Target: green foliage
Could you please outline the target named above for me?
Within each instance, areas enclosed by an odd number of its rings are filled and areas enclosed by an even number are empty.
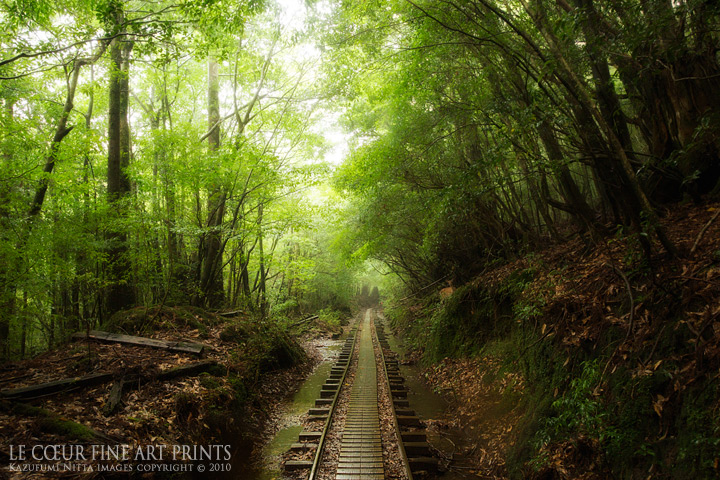
[[[486,355],[504,360],[498,373],[509,372],[522,375],[526,388],[521,396],[502,400],[505,408],[518,408],[524,415],[514,430],[518,438],[508,453],[508,468],[511,476],[520,476],[528,465],[538,469],[547,464],[548,454],[555,445],[581,438],[596,439],[609,468],[621,478],[641,466],[655,465],[659,472],[679,478],[711,478],[715,476],[714,464],[720,442],[720,426],[714,413],[719,392],[717,379],[704,381],[681,396],[672,393],[672,379],[669,373],[677,367],[669,363],[651,373],[640,374],[624,365],[635,365],[633,358],[610,371],[603,371],[617,339],[612,336],[603,339],[592,352],[569,351],[550,337],[543,337],[532,325],[536,322],[512,321],[537,301],[528,287],[536,276],[535,268],[512,273],[499,287],[490,292],[481,288],[465,286],[443,301],[428,298],[420,310],[416,304],[411,315],[406,308],[389,308],[386,313],[396,327],[403,331],[409,345],[425,349],[424,361],[436,362],[447,356]],[[677,338],[677,333],[664,333],[655,346],[656,354],[669,355],[685,348],[687,338]],[[508,315],[493,330],[487,331],[488,323],[503,301]],[[484,324],[474,316],[483,311]],[[648,352],[637,352],[643,359]],[[669,455],[672,463],[662,462]]]
[[[558,439],[563,439],[575,434],[598,435],[603,441],[607,436],[608,413],[596,393],[600,378],[600,373],[597,360],[583,362],[579,376],[572,379],[568,388],[563,395],[552,403],[551,407],[555,413],[544,421],[537,435],[538,448]]]
[[[200,384],[204,387],[210,389],[218,388],[221,385],[217,378],[212,375],[208,373],[203,373],[199,376]]]
[[[23,24],[29,26],[35,24],[43,25],[47,23],[51,16],[54,12],[52,8],[52,3],[39,0],[14,0],[6,3],[5,6],[7,12],[10,25],[16,27]]]
[[[108,328],[140,333],[161,327],[151,314],[108,319],[104,309],[104,293],[118,280],[107,278],[107,261],[114,247],[108,232],[123,232],[128,239],[127,268],[119,281],[132,285],[140,305],[182,305],[196,302],[202,290],[198,279],[205,238],[219,228],[207,224],[211,191],[219,185],[226,189],[225,220],[218,230],[225,246],[221,266],[227,291],[225,308],[254,311],[262,304],[296,305],[294,314],[328,306],[347,310],[354,291],[354,276],[331,246],[335,239],[331,231],[339,221],[340,202],[324,193],[311,193],[330,170],[318,157],[325,147],[323,138],[308,127],[321,118],[314,100],[315,88],[307,79],[310,61],[289,63],[300,37],[277,29],[277,12],[266,2],[184,1],[177,5],[161,2],[140,7],[134,2],[76,0],[68,3],[61,15],[49,2],[14,1],[0,7],[17,32],[7,34],[8,55],[27,52],[1,69],[9,75],[38,70],[32,77],[0,81],[0,148],[4,159],[0,166],[0,262],[4,267],[2,302],[15,304],[7,310],[9,355],[32,354],[60,341],[71,330],[106,323]],[[74,58],[89,58],[96,44],[87,42],[121,28],[136,36],[130,68],[132,157],[128,171],[134,192],[122,202],[123,217],[107,203],[105,192],[108,102],[106,57],[82,66],[69,123],[74,129],[61,141],[52,174],[42,173],[53,132],[60,118]],[[239,113],[224,118],[221,147],[211,156],[203,139],[208,127],[205,114],[206,56],[211,53],[220,61],[221,88],[233,94],[220,102],[223,115],[237,108]],[[28,225],[26,216],[36,185],[47,180],[50,187],[39,215]],[[59,49],[53,62],[67,63],[68,71],[52,66],[43,50]],[[124,10],[126,24],[117,25],[119,10]],[[205,334],[203,323],[186,318]],[[268,281],[261,287],[260,270]]]
[[[435,310],[429,320],[430,331],[426,353],[431,360],[438,361],[447,356],[455,357],[470,356],[476,353],[482,342],[492,327],[492,320],[493,314],[491,302],[487,301],[487,292],[482,289],[478,290],[473,286],[466,286],[458,289],[446,302],[442,307]]]
[[[284,320],[287,321],[289,315],[296,311],[299,306],[297,299],[293,298],[290,298],[285,301],[280,303],[273,303],[270,313],[273,318],[278,321]]]
[[[653,230],[662,239],[662,228],[642,192],[660,205],[665,191],[672,198],[709,192],[718,179],[717,102],[708,92],[718,91],[718,37],[713,34],[720,10],[707,2],[621,2],[621,9],[587,1],[584,9],[551,2],[504,3],[497,0],[439,3],[429,1],[308,2],[308,23],[299,27],[280,24],[278,6],[263,0],[195,0],[167,1],[71,0],[60,5],[36,0],[8,0],[1,5],[3,56],[0,71],[0,342],[5,356],[29,355],[59,343],[70,331],[101,324],[112,330],[143,334],[162,327],[187,326],[206,334],[216,320],[195,310],[170,306],[205,303],[208,265],[219,285],[216,308],[240,310],[262,321],[226,325],[220,338],[235,343],[233,393],[206,380],[219,410],[233,396],[244,399],[261,373],[302,360],[302,353],[283,327],[313,312],[333,330],[354,304],[359,285],[379,285],[370,303],[401,299],[415,311],[387,310],[432,360],[495,349],[536,386],[531,395],[539,406],[528,419],[524,434],[546,441],[595,430],[606,451],[625,467],[660,449],[646,440],[654,413],[650,406],[667,380],[659,374],[641,378],[615,373],[604,396],[622,401],[617,408],[595,393],[603,353],[596,351],[565,368],[561,347],[537,335],[551,280],[530,290],[537,266],[514,272],[498,287],[469,283],[485,269],[565,237],[570,225],[594,240],[611,224],[634,242],[623,260],[644,275]],[[97,40],[116,34],[135,43],[129,73],[132,195],[111,205],[106,198],[109,63]],[[681,460],[700,476],[709,470],[718,426],[702,415],[713,397],[697,391],[697,401],[678,406],[681,419],[695,431],[679,438]],[[319,160],[329,147],[323,136],[333,116],[323,109],[328,97],[349,137],[350,157],[337,169]],[[220,145],[208,151],[207,58],[218,62],[221,97]],[[131,286],[140,306],[107,319],[105,297],[118,281]],[[120,231],[127,239],[126,268],[119,279],[109,273]],[[66,104],[73,106],[66,121],[72,129],[60,144],[51,144]],[[658,343],[659,352],[687,340],[681,335]],[[433,292],[461,284],[451,296],[439,302]],[[48,189],[38,214],[30,207],[46,185]],[[77,93],[70,99],[70,78],[80,71]],[[221,249],[210,252],[216,238]]]
[[[720,421],[717,414],[717,399],[720,392],[717,380],[706,386],[694,387],[686,396],[677,418],[678,442],[678,453],[672,474],[678,478],[712,478],[717,472],[717,456],[720,449]]]
[[[232,387],[234,394],[236,398],[239,403],[245,403],[250,397],[250,390],[246,382],[243,378],[231,374],[228,378],[229,383]]]
[[[672,451],[675,467],[672,474],[685,478],[712,478],[713,456],[717,449],[718,425],[712,413],[717,394],[716,381],[684,396],[682,404],[666,403],[660,420],[680,432],[676,441],[658,432],[658,414],[654,407],[660,395],[666,397],[670,380],[667,372],[674,368],[671,364],[648,375],[636,375],[622,366],[611,372],[603,371],[617,339],[611,336],[602,340],[593,352],[569,351],[550,337],[544,337],[535,325],[541,306],[538,295],[542,290],[536,280],[538,267],[516,270],[493,290],[468,284],[441,301],[436,297],[426,297],[424,303],[416,303],[411,312],[404,306],[387,308],[386,314],[396,328],[404,332],[408,345],[424,349],[424,362],[436,362],[447,356],[486,355],[504,360],[498,373],[509,372],[522,375],[526,387],[521,396],[504,398],[499,408],[517,408],[524,415],[514,430],[518,438],[508,454],[508,466],[511,476],[519,476],[529,464],[537,469],[544,465],[553,446],[584,437],[596,440],[610,467],[621,477],[640,465],[652,465],[668,472],[669,465],[659,467],[660,458]],[[655,352],[668,352],[683,348],[685,341],[667,333],[658,342]],[[520,318],[524,312],[533,312],[526,318]]]
[[[318,310],[317,315],[319,316],[318,321],[326,325],[332,329],[337,329],[340,327],[343,317],[343,313],[336,310],[329,308]]]
[[[41,432],[60,435],[61,437],[79,441],[91,441],[97,438],[95,432],[91,429],[82,424],[57,417],[57,416],[48,415],[42,417],[38,422],[38,426]]]

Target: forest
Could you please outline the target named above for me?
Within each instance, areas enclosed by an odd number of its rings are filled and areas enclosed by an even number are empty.
[[[37,368],[46,381],[68,376],[52,370],[76,333],[104,330],[170,339],[175,331],[216,344],[216,359],[234,374],[202,385],[202,403],[172,391],[174,406],[199,424],[172,434],[193,441],[220,427],[203,416],[206,404],[219,403],[233,415],[253,398],[261,378],[304,361],[298,342],[311,315],[318,329],[336,332],[345,317],[380,302],[388,320],[437,390],[453,390],[459,424],[488,408],[497,415],[480,423],[474,471],[480,478],[717,478],[720,464],[720,4],[707,0],[8,0],[0,3],[0,300],[0,388],[18,387],[18,369]],[[78,350],[74,376],[95,372],[112,352]],[[0,425],[30,415],[25,407],[2,403]],[[145,429],[133,426],[135,439],[156,436],[159,426],[149,421]],[[468,377],[474,387],[457,394]]]

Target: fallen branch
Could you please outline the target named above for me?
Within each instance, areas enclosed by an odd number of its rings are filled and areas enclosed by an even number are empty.
[[[629,322],[629,327],[623,342],[617,345],[608,359],[598,381],[598,386],[599,386],[608,368],[614,357],[620,348],[622,346],[628,341],[634,329],[634,319],[635,303],[631,286],[627,277],[622,271],[612,263],[610,263],[611,268],[621,277],[625,284],[630,303]]]
[[[635,303],[633,295],[631,286],[627,277],[620,269],[613,264],[610,264],[613,270],[621,277],[624,282],[627,292],[630,303],[629,322],[629,326],[628,331],[624,340],[623,344],[627,342],[634,329],[634,321]]]
[[[217,368],[219,364],[211,360],[206,360],[172,368],[161,372],[151,377],[143,378],[137,375],[127,378],[118,379],[114,383],[103,409],[104,416],[109,416],[115,413],[123,404],[122,397],[125,392],[139,388],[142,380],[149,382],[154,380],[161,381],[169,380],[181,377],[198,375],[202,373],[209,372]]]
[[[720,209],[718,209],[714,216],[709,220],[701,230],[698,235],[690,251],[690,255],[694,254],[701,240],[706,232],[710,226],[720,215]]]
[[[319,318],[319,316],[318,315],[314,315],[309,317],[308,317],[297,322],[292,325],[294,326],[298,326],[309,322],[315,320]]]
[[[9,378],[4,379],[0,380],[0,383],[11,383],[32,376],[32,373],[29,373],[21,375],[15,377]]]

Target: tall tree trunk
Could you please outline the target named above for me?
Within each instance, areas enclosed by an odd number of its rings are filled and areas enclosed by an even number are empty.
[[[538,215],[538,232],[542,233],[541,217],[545,227],[550,234],[552,238],[558,239],[558,233],[551,218],[547,207],[548,202],[540,188],[535,173],[530,171],[526,157],[522,152],[516,151],[516,158],[521,169],[526,179],[530,196],[532,200],[532,205],[531,210],[535,210]]]
[[[114,207],[119,219],[126,214],[124,201],[131,191],[130,180],[126,170],[129,165],[130,151],[130,136],[128,120],[129,90],[129,58],[133,45],[131,41],[122,41],[118,38],[111,43],[110,54],[111,65],[109,94],[108,133],[108,163],[107,186],[108,200]],[[128,240],[126,232],[115,226],[109,234],[108,275],[110,283],[107,291],[106,302],[107,313],[111,314],[136,304],[135,291],[130,282],[130,271],[131,263],[128,257]]]
[[[7,266],[16,264],[15,256],[18,252],[13,252],[8,248],[0,248],[0,265],[4,265],[0,270],[0,359],[6,358],[9,353],[8,343],[9,337],[11,320],[15,317],[16,301],[16,279],[17,272]],[[9,182],[0,182],[0,247],[12,245],[11,210],[10,200],[11,194]],[[12,123],[14,115],[14,100],[5,99],[4,122]],[[6,168],[10,171],[13,156],[12,151],[3,149],[2,160],[5,164],[3,170]]]
[[[223,254],[222,229],[225,210],[226,193],[221,181],[213,185],[208,199],[208,215],[206,225],[207,232],[203,240],[202,265],[200,273],[200,288],[203,304],[208,307],[217,308],[221,306],[224,300],[222,261]],[[208,122],[210,133],[207,138],[211,156],[219,149],[220,144],[219,85],[218,64],[214,59],[210,59],[208,65]]]
[[[598,103],[601,113],[612,128],[621,144],[631,159],[633,148],[629,128],[611,77],[607,57],[602,48],[600,38],[601,19],[595,9],[593,0],[574,0],[577,6],[584,10],[585,14],[582,26],[586,41],[586,48],[591,65],[592,73],[595,81]]]
[[[27,319],[22,317],[21,321],[21,325],[20,348],[20,359],[24,359],[26,354],[27,334]]]
[[[86,250],[80,249],[76,254],[75,258],[76,268],[76,275],[72,282],[72,292],[73,316],[75,317],[78,329],[84,327],[84,320],[87,316],[87,305],[90,301],[86,286],[88,285],[87,274],[92,270]],[[81,179],[82,184],[85,190],[82,197],[82,224],[84,229],[84,233],[90,237],[94,234],[88,227],[88,220],[91,202],[89,192],[89,172],[91,168],[91,161],[89,152],[85,153],[83,161],[83,173]],[[90,65],[90,84],[88,110],[85,115],[85,131],[90,133],[94,107],[94,84],[95,78],[94,69],[94,65]],[[81,308],[82,304],[86,308]]]
[[[631,92],[642,99],[643,110],[639,117],[649,135],[651,153],[657,158],[663,160],[675,153],[678,170],[683,177],[668,185],[680,189],[680,180],[686,180],[681,189],[696,196],[713,188],[720,177],[718,123],[707,116],[720,108],[720,97],[716,94],[720,87],[720,65],[717,55],[720,44],[716,32],[717,17],[710,12],[713,2],[695,2],[683,12],[679,12],[674,1],[666,0],[642,0],[644,22],[654,27],[632,53],[632,57],[648,59],[643,62],[629,62],[619,55],[613,58],[617,63],[623,79]]]

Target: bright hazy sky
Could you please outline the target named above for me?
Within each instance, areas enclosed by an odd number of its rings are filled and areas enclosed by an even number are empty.
[[[321,134],[326,138],[330,147],[323,157],[326,161],[334,165],[338,165],[342,163],[348,153],[348,141],[351,135],[345,133],[337,123],[342,112],[326,110],[323,108],[321,114],[324,118],[318,125],[314,126],[313,131]],[[299,30],[303,28],[306,16],[306,8],[303,0],[276,0],[283,10],[280,16],[280,21],[287,30]],[[310,54],[314,53],[320,55],[319,50],[314,45],[310,45],[303,49],[297,49],[305,54]]]

